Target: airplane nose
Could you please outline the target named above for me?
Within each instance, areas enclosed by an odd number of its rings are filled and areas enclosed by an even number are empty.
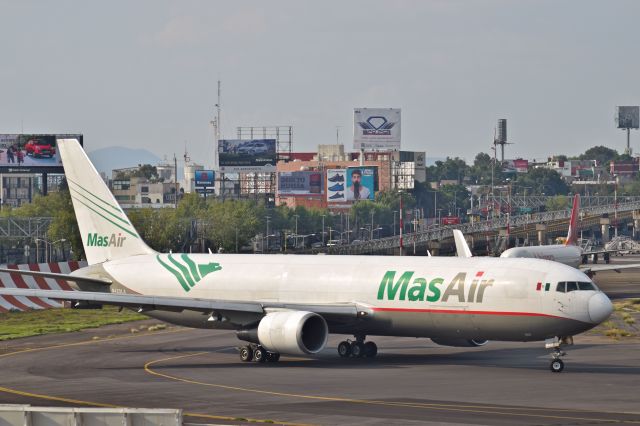
[[[588,302],[588,313],[590,318],[594,323],[598,324],[608,318],[613,311],[613,306],[609,298],[603,293],[597,293],[590,298]]]

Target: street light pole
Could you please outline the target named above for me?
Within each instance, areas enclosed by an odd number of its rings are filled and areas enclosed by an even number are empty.
[[[371,212],[371,225],[370,240],[373,240],[373,235],[374,219],[374,215],[375,211],[373,209]]]
[[[325,244],[325,216],[327,216],[323,214],[322,217],[322,241],[323,247]]]
[[[396,216],[397,212],[395,209],[393,212],[393,235],[396,236]]]

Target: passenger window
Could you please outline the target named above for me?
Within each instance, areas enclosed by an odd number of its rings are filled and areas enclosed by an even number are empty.
[[[580,290],[596,290],[595,286],[592,283],[588,282],[578,282],[578,286]]]
[[[577,284],[577,282],[567,282],[566,285],[566,292],[576,291],[578,289]]]
[[[566,291],[566,283],[564,282],[558,282],[557,286],[556,291],[559,292],[565,293]]]

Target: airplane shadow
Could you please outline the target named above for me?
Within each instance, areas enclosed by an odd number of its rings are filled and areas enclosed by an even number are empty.
[[[354,369],[369,370],[393,368],[404,368],[414,366],[449,366],[454,365],[490,368],[530,370],[548,369],[550,359],[549,352],[543,348],[503,348],[492,350],[483,349],[475,351],[473,347],[466,352],[432,353],[441,349],[416,345],[415,349],[423,349],[426,353],[399,354],[392,352],[394,348],[382,349],[376,358],[341,358],[327,350],[317,356],[303,358],[284,356],[276,363],[245,363],[238,360],[229,361],[227,355],[231,354],[237,357],[237,350],[233,347],[208,348],[198,347],[178,348],[168,351],[154,351],[156,352],[178,354],[182,352],[186,355],[190,353],[207,352],[207,354],[193,357],[193,362],[180,361],[175,363],[170,360],[154,365],[153,369],[157,371],[196,370],[212,370],[224,368],[258,368],[281,369],[301,368],[322,369]],[[571,352],[584,350],[597,345],[583,344],[568,349],[568,356],[564,358],[566,365],[565,372],[575,373],[640,375],[640,366],[632,365],[608,365],[604,357],[601,363],[588,363],[571,359]],[[212,361],[212,357],[220,359]]]

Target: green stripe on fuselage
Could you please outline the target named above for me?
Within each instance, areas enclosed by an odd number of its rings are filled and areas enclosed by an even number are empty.
[[[189,285],[188,285],[179,271],[177,271],[167,264],[160,259],[160,255],[157,255],[156,258],[161,265],[175,276],[180,284],[187,293],[190,289]]]

